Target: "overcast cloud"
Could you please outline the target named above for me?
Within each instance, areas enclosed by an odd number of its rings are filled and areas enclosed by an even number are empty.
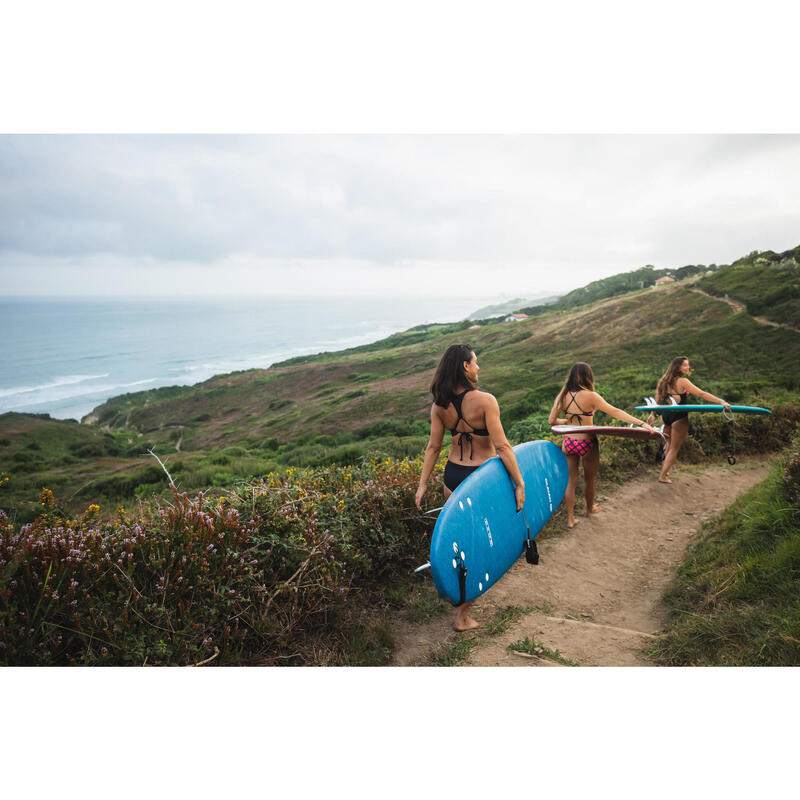
[[[661,267],[728,262],[755,249],[783,250],[800,244],[800,136],[222,136],[5,136],[0,137],[0,277],[6,294],[251,294],[433,292],[490,301],[514,296],[564,292],[598,278],[649,263]]]

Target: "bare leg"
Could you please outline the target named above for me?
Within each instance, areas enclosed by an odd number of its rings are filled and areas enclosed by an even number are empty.
[[[658,481],[664,483],[672,483],[667,474],[677,458],[680,449],[688,434],[688,418],[684,418],[675,421],[671,426],[671,434],[669,438],[669,444],[662,466],[661,472]]]
[[[458,607],[458,608],[455,620],[453,626],[455,630],[461,632],[480,627],[478,622],[477,622],[468,615],[468,610],[472,603],[473,602],[467,602]]]
[[[574,454],[569,454],[565,453],[567,459],[569,471],[568,482],[564,497],[565,506],[567,514],[567,528],[573,528],[577,523],[574,514],[575,501],[577,485],[579,477],[579,467],[580,457]]]
[[[670,447],[671,441],[671,425],[664,424],[663,428],[663,432],[665,439],[663,442],[663,455],[662,464],[668,453]]]
[[[586,503],[587,515],[601,511],[601,507],[595,504],[594,500],[596,487],[595,482],[599,469],[600,460],[599,453],[599,444],[595,442],[583,459],[585,487],[584,491]]]

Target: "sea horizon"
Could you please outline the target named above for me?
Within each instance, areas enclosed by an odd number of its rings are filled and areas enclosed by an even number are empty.
[[[419,324],[461,321],[479,306],[474,299],[444,299],[384,295],[360,297],[325,296],[247,297],[237,296],[203,297],[83,295],[16,295],[0,299],[0,334],[5,345],[0,353],[0,412],[48,413],[52,418],[81,420],[97,406],[118,395],[167,386],[198,384],[218,374],[268,366],[294,357],[344,349],[370,343]]]

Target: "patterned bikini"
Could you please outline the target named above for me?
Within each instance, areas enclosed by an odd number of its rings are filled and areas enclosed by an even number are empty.
[[[575,439],[565,434],[563,441],[563,449],[565,453],[575,455],[582,457],[588,454],[595,442],[595,438],[587,439]],[[593,417],[594,411],[587,412],[583,410],[577,402],[574,392],[570,392],[571,398],[564,408],[564,411],[570,424],[582,424],[581,416]],[[578,409],[580,413],[568,413],[567,409],[573,402]],[[577,423],[572,422],[577,419]]]
[[[465,441],[470,445],[470,460],[473,456],[472,441],[472,436],[489,436],[489,431],[485,428],[477,429],[468,423],[462,414],[462,401],[469,389],[454,397],[452,402],[458,416],[456,422],[450,432],[453,437],[458,436],[458,442],[461,461],[464,457],[463,446]],[[476,470],[480,465],[469,465],[459,464],[448,459],[445,468],[443,479],[445,486],[452,491],[470,474]],[[461,420],[470,427],[472,431],[461,431],[456,428]]]

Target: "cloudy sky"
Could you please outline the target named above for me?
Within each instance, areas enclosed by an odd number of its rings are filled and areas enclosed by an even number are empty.
[[[703,135],[357,136],[118,136],[0,135],[0,276],[5,294],[154,294],[415,294],[429,292],[486,301],[564,292],[603,276],[643,266],[676,267],[691,263],[726,263],[753,250],[783,250],[800,244],[800,136]]]

